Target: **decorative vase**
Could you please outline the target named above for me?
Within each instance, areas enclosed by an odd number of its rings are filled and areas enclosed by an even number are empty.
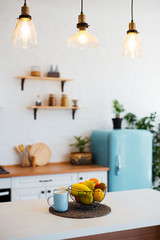
[[[71,164],[76,165],[87,165],[92,163],[92,153],[90,152],[81,152],[83,153],[79,152],[71,152],[70,159]]]
[[[124,119],[120,118],[114,118],[112,119],[113,123],[113,129],[121,129],[122,120]]]

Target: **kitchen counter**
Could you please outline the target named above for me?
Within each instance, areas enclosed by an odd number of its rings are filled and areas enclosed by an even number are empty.
[[[102,202],[111,207],[112,211],[109,215],[97,218],[83,219],[72,219],[59,217],[51,214],[48,212],[49,207],[45,200],[31,200],[18,202],[2,203],[0,205],[0,240],[10,239],[15,240],[21,239],[28,240],[50,240],[76,238],[85,236],[86,237],[81,239],[96,239],[89,235],[114,233],[118,231],[125,232],[129,232],[124,230],[145,228],[146,229],[153,229],[158,225],[160,225],[160,192],[149,189],[145,189],[141,190],[137,190],[106,193],[106,199]],[[160,239],[160,228],[158,226],[159,234],[157,231],[157,238],[153,238],[148,233],[146,234],[152,238],[143,238],[144,239]],[[107,238],[95,238],[98,239],[109,239]],[[125,238],[113,238],[116,239],[127,239]],[[134,238],[137,239],[143,239],[141,238]]]
[[[66,163],[62,162],[64,163],[50,163],[44,166],[38,166],[34,168],[32,167],[26,168],[22,168],[20,165],[4,166],[5,170],[6,170],[10,173],[8,174],[0,174],[0,178],[16,177],[23,176],[45,175],[52,174],[74,173],[80,172],[84,172],[103,171],[109,171],[109,168],[94,164],[88,165],[72,165],[69,163],[68,162]]]

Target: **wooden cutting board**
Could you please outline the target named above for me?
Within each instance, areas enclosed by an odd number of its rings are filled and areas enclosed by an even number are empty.
[[[50,149],[46,144],[42,143],[36,143],[38,144],[33,144],[30,150],[30,156],[35,158],[35,161],[36,165],[41,166],[45,165],[50,161],[51,157],[51,151]]]

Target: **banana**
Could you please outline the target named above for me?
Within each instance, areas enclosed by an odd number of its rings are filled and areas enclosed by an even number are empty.
[[[71,190],[71,195],[74,196],[80,196],[85,197],[87,193],[83,191],[79,191]]]
[[[73,185],[72,186],[71,195],[74,196],[81,196],[85,197],[87,193],[87,192],[91,192],[93,191],[86,186],[82,184],[75,184]]]
[[[83,184],[73,184],[72,186],[72,190],[83,191],[90,191],[88,192],[93,191],[85,185]]]

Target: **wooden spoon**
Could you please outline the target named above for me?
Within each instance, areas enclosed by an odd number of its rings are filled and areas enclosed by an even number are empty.
[[[29,157],[29,153],[31,146],[32,145],[28,145],[26,149],[27,153],[26,152],[25,159],[26,167],[29,167],[30,166]]]
[[[22,153],[18,146],[15,146],[15,148],[17,151],[17,153],[18,151],[21,155]]]
[[[24,153],[25,153],[24,145],[22,144],[18,146],[21,152]]]

